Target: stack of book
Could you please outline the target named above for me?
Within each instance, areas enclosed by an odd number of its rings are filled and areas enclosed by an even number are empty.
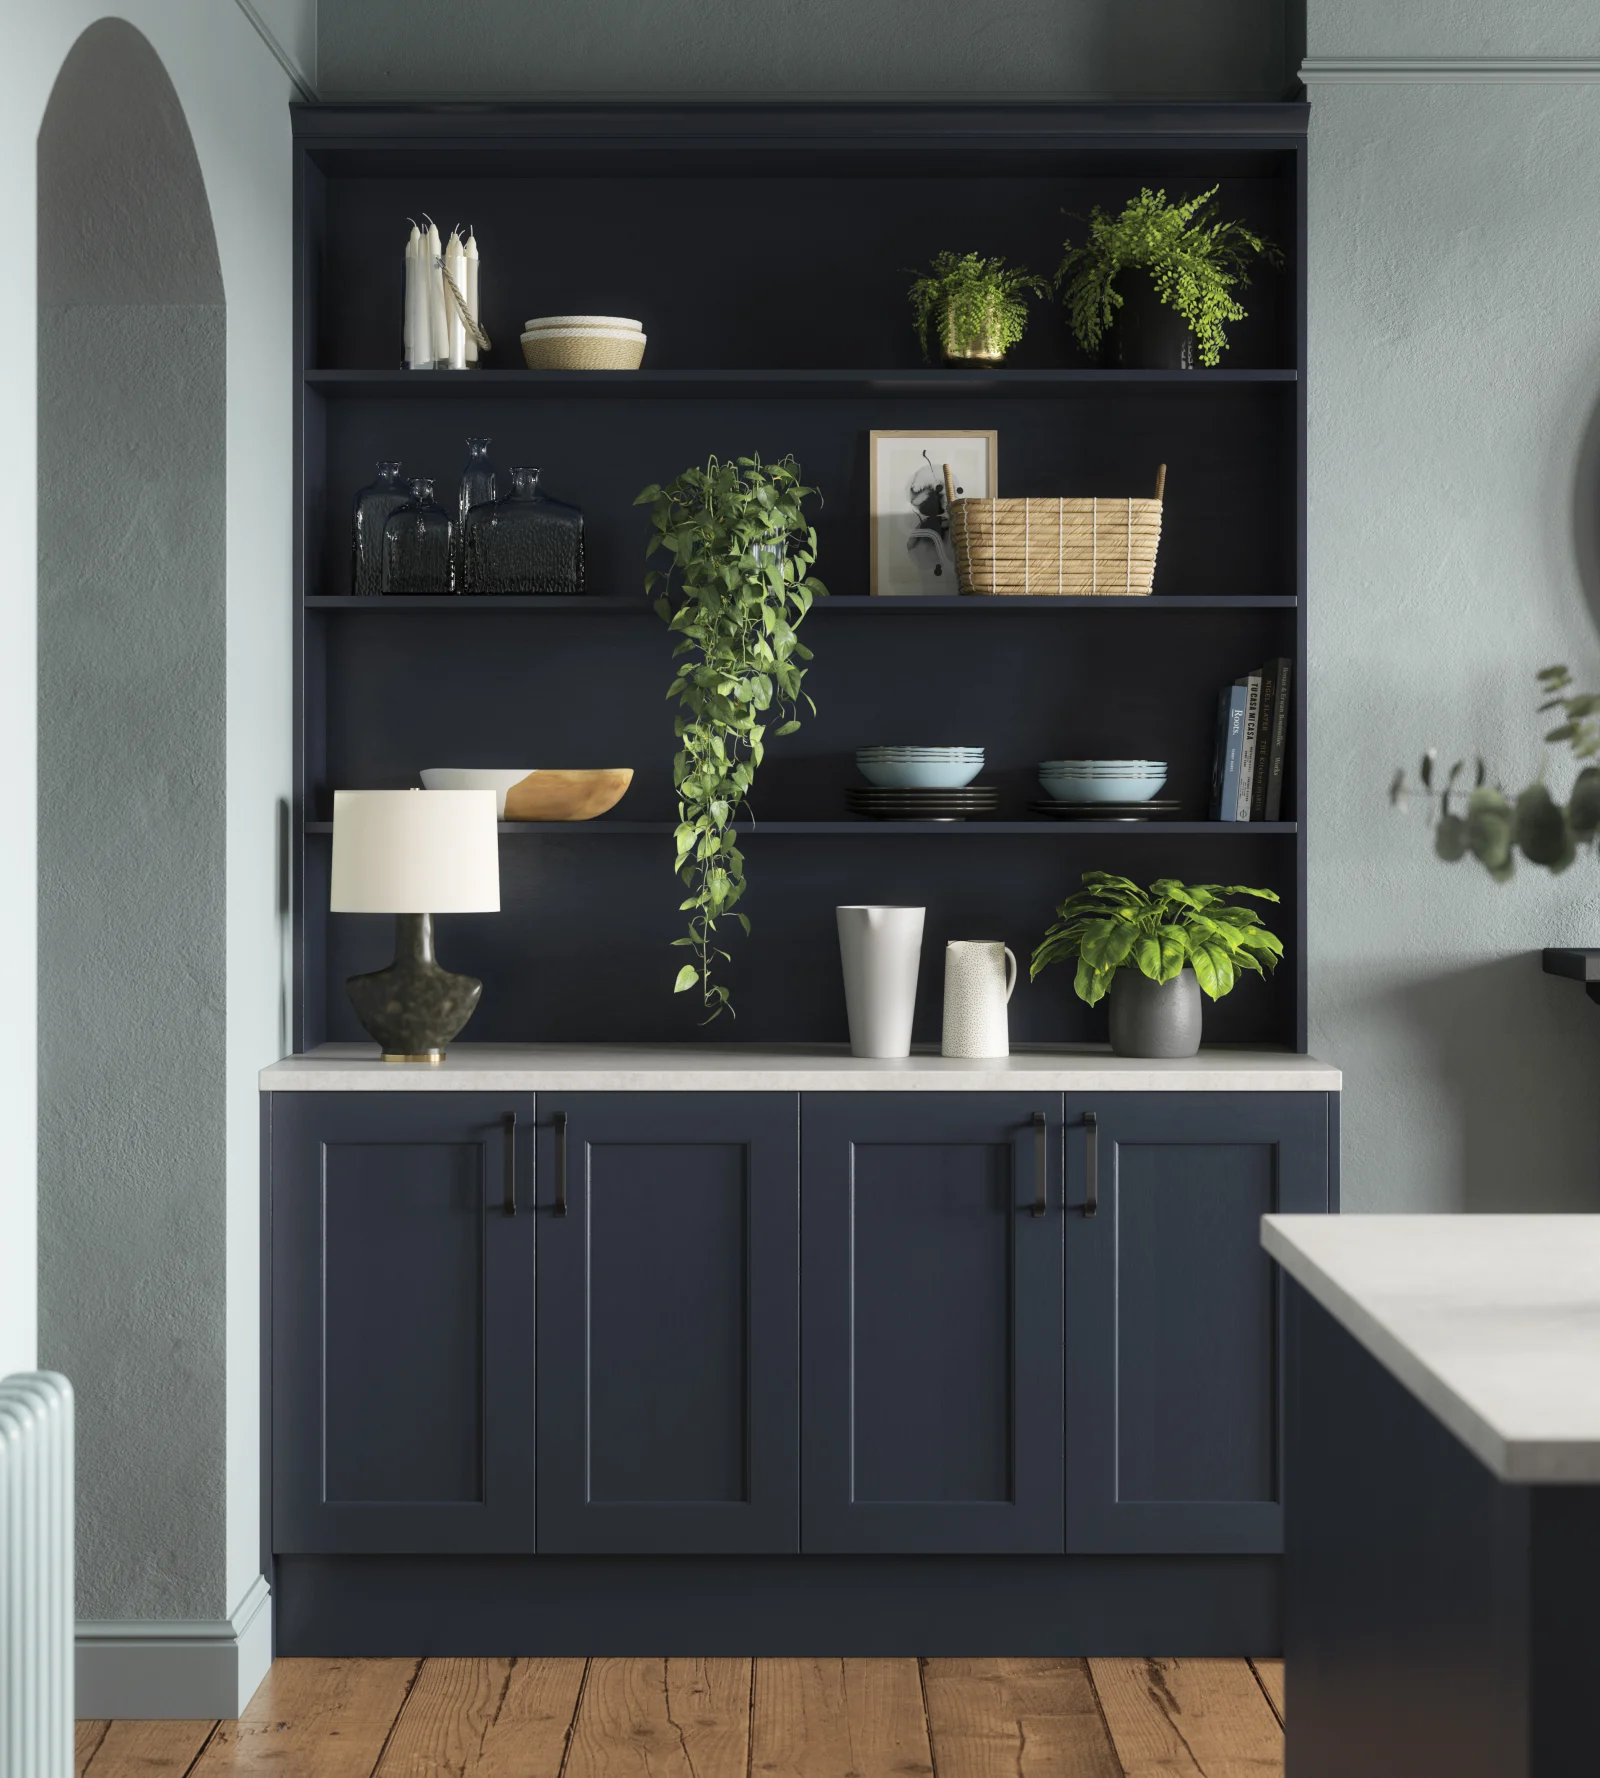
[[[1285,757],[1292,703],[1292,660],[1280,657],[1234,682],[1220,693],[1211,813],[1211,819],[1242,822],[1279,821],[1282,816]]]

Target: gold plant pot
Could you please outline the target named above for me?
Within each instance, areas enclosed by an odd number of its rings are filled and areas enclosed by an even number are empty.
[[[997,368],[1004,362],[1005,350],[998,342],[993,324],[960,334],[956,333],[951,316],[946,314],[943,321],[942,334],[943,355],[947,366],[961,368]]]

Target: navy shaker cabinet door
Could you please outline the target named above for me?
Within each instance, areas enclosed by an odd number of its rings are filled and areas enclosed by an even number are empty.
[[[270,1105],[273,1548],[279,1554],[528,1552],[534,1548],[533,1095],[387,1091],[275,1094]]]
[[[637,1092],[539,1095],[539,1549],[546,1553],[786,1553],[798,1547],[797,1415],[798,1103],[793,1094]]]
[[[1067,1550],[1076,1553],[1275,1553],[1282,1549],[1280,1303],[1276,1271],[1260,1246],[1260,1218],[1270,1212],[1322,1213],[1330,1208],[1329,1103],[1326,1093],[1214,1093],[1068,1095],[1065,1106]]]
[[[803,1535],[806,1553],[1052,1553],[1063,1548],[1061,1104],[1060,1094],[882,1093],[805,1094],[802,1113]]]

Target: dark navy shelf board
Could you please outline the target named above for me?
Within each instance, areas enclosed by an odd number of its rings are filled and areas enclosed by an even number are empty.
[[[891,609],[946,612],[953,609],[1064,610],[1069,608],[1191,610],[1242,609],[1294,610],[1300,601],[1293,595],[1022,596],[1018,597],[832,595],[816,601],[811,611],[885,612]],[[340,595],[307,597],[306,609],[395,615],[420,611],[577,611],[653,613],[653,600],[638,595],[468,597],[451,595],[380,598]]]
[[[1048,368],[977,372],[937,369],[643,369],[635,371],[539,371],[505,367],[456,373],[376,369],[308,370],[305,387],[327,397],[455,399],[481,397],[537,399],[566,398],[750,399],[865,396],[1051,399],[1116,391],[1156,390],[1292,386],[1299,380],[1296,369],[1219,369],[1193,371]]]
[[[769,821],[734,824],[739,835],[821,836],[868,835],[922,837],[936,836],[1027,835],[1079,836],[1208,835],[1219,837],[1292,836],[1298,832],[1298,822],[1242,823],[1179,820],[1131,821],[974,820],[970,821],[881,821],[860,819],[833,821]],[[579,836],[662,835],[675,831],[671,821],[615,821],[602,818],[585,822],[500,822],[497,827],[502,835],[550,835]],[[308,822],[303,827],[306,835],[332,835],[333,822]]]

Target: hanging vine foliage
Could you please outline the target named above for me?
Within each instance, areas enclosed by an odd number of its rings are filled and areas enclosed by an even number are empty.
[[[802,484],[800,467],[790,456],[770,465],[748,456],[689,469],[668,485],[646,487],[635,503],[651,507],[652,534],[645,557],[666,556],[666,566],[646,572],[646,594],[660,590],[655,609],[678,638],[673,657],[681,662],[666,696],[676,701],[674,780],[677,793],[676,871],[689,892],[679,909],[688,915],[688,932],[674,942],[694,955],[675,976],[674,992],[700,991],[705,1022],[732,1011],[728,988],[713,976],[730,954],[718,944],[718,920],[730,913],[749,934],[749,917],[735,910],[745,891],[745,861],[732,824],[748,812],[748,797],[768,739],[796,732],[808,651],[795,632],[824,585],[807,574],[816,557],[816,535],[803,514],[803,502],[817,491]]]

